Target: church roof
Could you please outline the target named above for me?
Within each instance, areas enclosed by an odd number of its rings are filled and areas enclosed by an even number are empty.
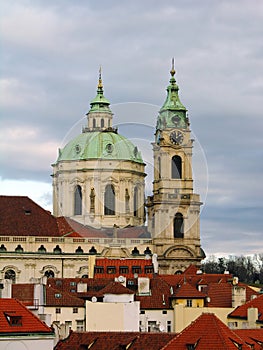
[[[59,150],[59,156],[57,161],[88,160],[100,159],[107,160],[132,161],[143,164],[142,156],[137,147],[133,143],[123,136],[119,134],[112,129],[107,129],[103,131],[86,131],[77,136],[72,140],[61,150]]]

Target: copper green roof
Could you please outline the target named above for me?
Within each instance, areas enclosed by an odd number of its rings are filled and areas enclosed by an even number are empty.
[[[104,96],[103,86],[102,82],[101,73],[101,67],[100,69],[99,76],[99,80],[97,90],[97,94],[95,98],[90,102],[91,108],[89,112],[87,113],[100,112],[108,112],[112,114],[112,113],[109,107],[110,103]]]
[[[157,129],[175,128],[176,127],[183,128],[187,128],[188,122],[186,114],[187,110],[180,100],[178,92],[179,92],[179,88],[174,77],[175,73],[174,66],[174,59],[172,62],[172,68],[170,72],[171,76],[170,80],[170,84],[167,88],[167,96],[165,101],[162,107],[161,107],[157,121]]]
[[[127,160],[132,161],[143,164],[141,154],[133,143],[123,136],[120,135],[116,132],[107,130],[105,131],[96,131],[84,132],[76,137],[67,144],[64,148],[59,150],[59,155],[57,162],[61,161],[84,160],[93,159],[116,160]]]

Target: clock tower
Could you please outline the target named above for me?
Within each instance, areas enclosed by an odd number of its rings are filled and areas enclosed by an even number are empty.
[[[174,59],[172,65],[170,83],[167,89],[167,97],[158,115],[155,136],[155,140],[153,144],[154,166],[153,196],[149,197],[147,202],[148,212],[148,228],[152,235],[155,252],[158,256],[159,268],[162,273],[180,273],[191,264],[200,265],[200,261],[204,258],[204,253],[200,246],[200,224],[199,219],[201,202],[199,195],[193,192],[192,162],[193,139],[191,137],[190,124],[187,115],[187,110],[181,102],[178,94],[179,88],[175,81]]]

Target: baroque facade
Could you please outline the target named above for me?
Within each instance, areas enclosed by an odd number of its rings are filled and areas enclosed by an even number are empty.
[[[1,213],[0,256],[0,278],[10,278],[18,282],[26,282],[31,279],[45,276],[62,277],[80,277],[93,275],[94,256],[117,258],[148,258],[152,255],[158,258],[159,273],[173,274],[182,272],[191,264],[198,266],[205,255],[200,245],[200,225],[199,218],[201,202],[198,194],[193,192],[192,161],[193,141],[191,137],[190,125],[186,109],[179,98],[173,63],[171,71],[170,83],[167,88],[167,97],[158,115],[153,145],[154,170],[153,195],[145,199],[145,164],[137,146],[120,134],[113,126],[113,114],[110,109],[110,103],[105,97],[100,73],[96,97],[90,103],[91,107],[87,115],[87,124],[79,135],[68,142],[59,152],[58,158],[53,165],[53,216],[27,198],[0,196]]]

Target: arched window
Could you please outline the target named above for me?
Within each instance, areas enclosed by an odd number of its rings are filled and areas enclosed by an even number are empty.
[[[94,213],[95,211],[95,191],[93,187],[90,192],[90,213]]]
[[[95,247],[93,245],[89,250],[89,254],[97,254],[97,251]]]
[[[59,245],[56,245],[56,246],[53,250],[54,253],[57,254],[61,254],[62,252],[61,247],[60,249]]]
[[[7,251],[7,250],[4,244],[1,244],[0,248],[0,252],[4,252]]]
[[[12,269],[8,269],[5,273],[4,278],[7,279],[12,280],[13,283],[17,282],[16,281],[16,274],[14,270]]]
[[[74,196],[74,215],[81,215],[82,213],[82,191],[81,186],[77,185],[75,189]]]
[[[75,250],[75,253],[79,254],[83,254],[83,248],[82,250],[81,246],[77,246],[79,247]]]
[[[24,251],[23,247],[19,244],[20,245],[17,245],[16,249],[15,247],[15,252],[18,252],[19,253]]]
[[[93,128],[96,128],[96,120],[97,119],[93,118]]]
[[[104,126],[104,119],[102,117],[101,122],[101,128],[105,127]]]
[[[181,179],[182,177],[182,162],[181,157],[176,155],[177,156],[172,157],[172,179]]]
[[[180,213],[176,213],[175,217],[174,218],[174,238],[183,238],[184,236],[184,222],[183,215]]]
[[[130,204],[129,206],[130,197],[129,193],[127,187],[125,190],[125,211],[127,215],[130,211]]]
[[[38,248],[38,252],[42,253],[46,253],[46,247],[45,249],[44,245],[42,245]]]
[[[138,215],[138,189],[136,186],[134,189],[134,216],[137,217]]]
[[[158,157],[158,177],[160,180],[161,176],[161,159],[162,158]]]
[[[110,184],[108,184],[105,189],[104,202],[104,215],[115,215],[115,193],[114,186]]]
[[[51,270],[47,270],[46,272],[45,270],[44,276],[46,276],[48,278],[54,278],[55,276],[54,272]]]

